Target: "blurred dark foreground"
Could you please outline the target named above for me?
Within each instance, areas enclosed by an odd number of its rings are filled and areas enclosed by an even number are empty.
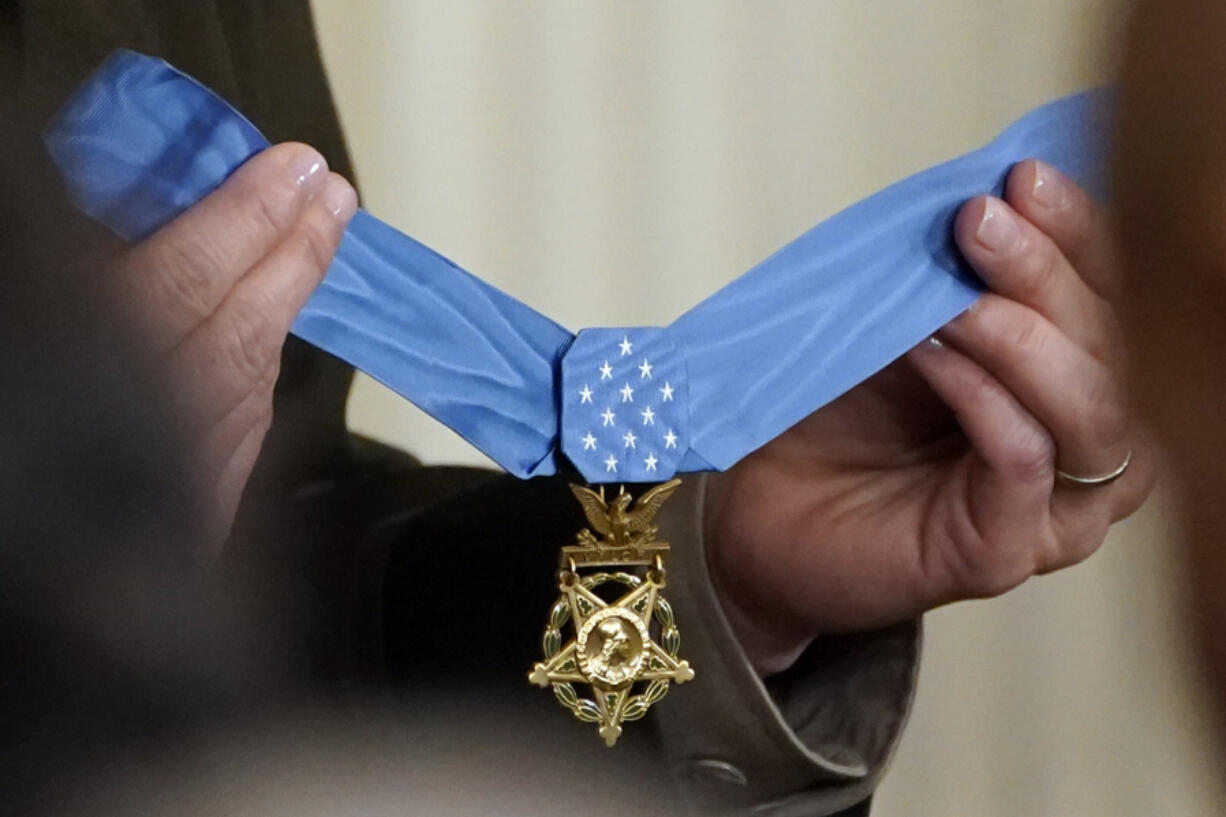
[[[9,138],[0,140],[0,372],[0,793],[6,814],[480,814],[651,814],[657,800],[624,746],[615,770],[594,730],[575,724],[568,743],[555,727],[476,691],[394,698],[372,686],[340,695],[303,674],[270,601],[284,597],[274,574],[207,568],[199,562],[203,529],[200,497],[164,384],[120,319],[105,285],[105,253],[119,249],[80,219],[67,225],[58,191],[33,187],[48,176],[22,97],[0,91],[0,117]],[[540,702],[541,719],[570,717],[526,683],[522,695]],[[84,244],[105,248],[81,256]]]

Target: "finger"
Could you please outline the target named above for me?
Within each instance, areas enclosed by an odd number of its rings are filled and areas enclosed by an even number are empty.
[[[1044,567],[1046,571],[1067,567],[1082,561],[1096,551],[1102,543],[1111,524],[1129,516],[1139,508],[1152,490],[1155,479],[1155,449],[1144,429],[1137,429],[1134,433],[1134,443],[1131,461],[1123,475],[1115,482],[1099,486],[1058,486],[1052,497],[1051,513],[1060,546],[1057,553],[1045,560]]]
[[[966,355],[935,338],[931,339],[909,351],[908,357],[921,376],[955,414],[960,426],[974,448],[990,467],[1013,483],[1025,487],[1027,495],[1047,497],[1054,471],[1054,445],[1044,427],[1010,392],[1001,381]]]
[[[976,494],[967,509],[978,537],[990,539],[991,549],[979,565],[969,566],[959,589],[990,596],[1010,588],[1031,574],[1036,567],[1036,548],[1041,546],[1032,533],[1046,520],[1052,487],[1055,445],[1044,427],[998,379],[958,350],[933,338],[911,350],[907,357],[918,373],[952,411],[983,465],[967,477]]]
[[[941,337],[954,343],[958,349],[995,376],[1050,433],[1057,447],[1060,469],[1073,474],[1104,474],[1124,461],[1130,446],[1131,434],[1129,413],[1123,391],[1109,368],[1084,351],[1043,316],[1028,307],[998,295],[987,294],[972,308],[941,330]]]
[[[1107,360],[1118,354],[1118,343],[1109,306],[1087,286],[1053,240],[999,199],[984,196],[971,200],[960,211],[955,221],[955,237],[966,258],[991,289],[1001,295],[1027,305],[1045,317],[1071,338],[1101,360]]]
[[[1085,283],[1099,296],[1113,302],[1120,293],[1119,267],[1114,258],[1114,246],[1105,212],[1082,188],[1049,164],[1035,160],[1027,160],[1014,167],[1007,181],[1005,198],[1025,219],[1051,238]]]
[[[253,469],[271,422],[271,411],[265,420],[250,425],[242,436],[228,452],[228,457],[221,466],[214,482],[213,505],[205,540],[206,551],[205,556],[210,559],[216,558],[229,535],[249,477]]]
[[[223,185],[164,228],[131,249],[121,261],[117,273],[130,297],[130,309],[146,324],[155,348],[169,348],[212,315],[238,281],[259,261],[282,242],[295,225],[306,203],[320,190],[328,176],[323,158],[312,147],[288,142],[266,150],[246,162]]]
[[[288,235],[233,288],[213,315],[193,330],[172,353],[172,370],[190,373],[180,392],[181,405],[191,407],[198,421],[212,426],[231,411],[251,392],[271,388],[277,376],[281,350],[292,322],[326,272],[358,203],[352,187],[340,176],[329,173],[324,189],[306,208]]]

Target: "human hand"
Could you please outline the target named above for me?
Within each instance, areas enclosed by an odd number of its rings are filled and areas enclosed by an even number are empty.
[[[1110,524],[1136,511],[1153,486],[1153,454],[1131,417],[1120,381],[1122,345],[1112,302],[1119,284],[1104,216],[1081,189],[1047,165],[1029,160],[1014,167],[1003,200],[980,196],[964,205],[954,224],[957,244],[992,292],[908,355],[809,417],[723,474],[708,479],[705,526],[710,569],[728,618],[760,675],[783,670],[819,634],[863,630],[895,623],[954,600],[999,595],[1033,576],[1078,563],[1100,546]],[[1089,476],[1110,473],[1131,453],[1133,462],[1117,481],[1096,487],[1066,486],[1055,473]]]
[[[329,172],[321,155],[305,145],[288,143],[270,148],[248,161],[211,195],[119,258],[113,273],[125,313],[136,325],[157,365],[164,368],[175,391],[175,415],[193,450],[194,475],[207,492],[207,542],[216,550],[224,541],[272,418],[272,394],[279,370],[281,350],[292,322],[325,273],[358,203],[353,188],[341,176]]]

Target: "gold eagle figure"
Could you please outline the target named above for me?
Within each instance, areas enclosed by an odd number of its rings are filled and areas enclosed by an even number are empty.
[[[580,544],[600,548],[635,548],[652,541],[658,531],[657,527],[650,524],[659,509],[681,484],[681,479],[674,479],[655,487],[642,495],[635,503],[633,509],[628,511],[632,498],[623,488],[612,501],[606,502],[603,495],[603,487],[600,492],[570,483],[570,489],[583,508],[585,516],[594,530],[605,538],[597,539],[588,528],[583,530],[576,536]]]

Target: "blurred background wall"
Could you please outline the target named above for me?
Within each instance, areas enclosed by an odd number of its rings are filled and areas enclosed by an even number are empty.
[[[496,0],[314,0],[323,48],[367,206],[377,214],[568,326],[664,323],[819,220],[906,174],[978,146],[1021,113],[1053,97],[1107,81],[1123,7],[1110,0],[910,0],[500,2]],[[1115,530],[1103,551],[1081,568],[1031,582],[1002,600],[958,605],[928,615],[924,663],[914,716],[874,813],[880,817],[968,815],[1201,816],[1224,814],[1220,762],[1210,751],[1179,615],[1173,541],[1158,502]],[[354,429],[403,446],[432,462],[482,462],[465,443],[394,395],[363,377],[350,403]]]

